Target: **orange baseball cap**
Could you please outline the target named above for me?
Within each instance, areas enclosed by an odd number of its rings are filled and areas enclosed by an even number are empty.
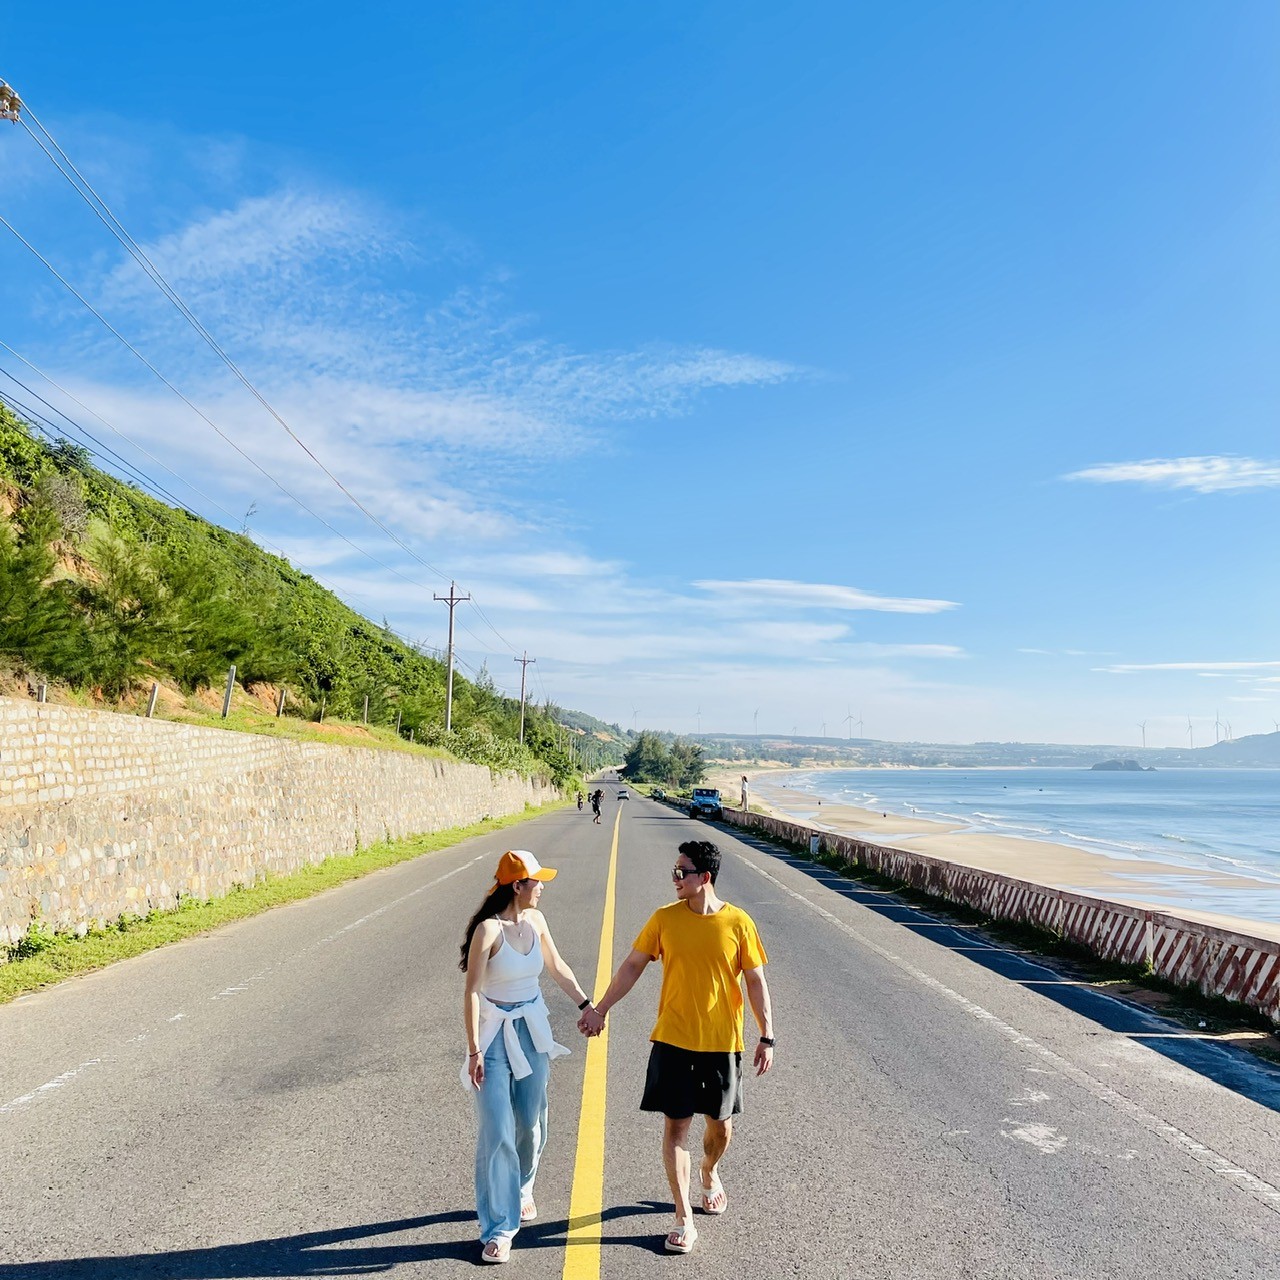
[[[495,877],[495,888],[499,885],[509,885],[524,879],[533,879],[541,881],[551,881],[557,874],[556,870],[543,867],[531,852],[524,850],[510,850],[502,855]]]

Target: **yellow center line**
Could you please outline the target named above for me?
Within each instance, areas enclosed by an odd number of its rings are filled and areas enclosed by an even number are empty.
[[[600,1035],[587,1041],[585,1072],[569,1217],[563,1280],[599,1280],[601,1269],[601,1222],[605,1157],[605,1123],[608,1032],[607,1025]],[[615,900],[621,806],[619,806],[614,826],[605,895],[598,964],[593,994],[603,994],[612,976]]]

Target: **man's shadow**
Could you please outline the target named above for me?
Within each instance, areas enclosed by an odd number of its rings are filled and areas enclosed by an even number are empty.
[[[21,1263],[0,1263],[0,1280],[133,1280],[137,1277],[154,1277],[169,1280],[232,1280],[237,1277],[297,1277],[370,1275],[390,1271],[398,1265],[451,1259],[481,1266],[479,1241],[473,1232],[462,1239],[434,1242],[374,1244],[357,1242],[405,1231],[418,1231],[447,1224],[475,1224],[475,1214],[466,1210],[241,1243],[164,1252],[75,1258]],[[671,1204],[645,1200],[637,1204],[613,1207],[598,1214],[527,1224],[519,1233],[516,1249],[570,1247],[598,1239],[602,1245],[624,1245],[655,1253],[663,1253],[662,1236],[605,1235],[604,1224],[639,1215],[672,1213]],[[603,1229],[589,1232],[585,1241],[568,1241],[568,1232],[598,1226]]]

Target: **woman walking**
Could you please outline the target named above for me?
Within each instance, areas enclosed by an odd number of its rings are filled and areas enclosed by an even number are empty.
[[[479,1128],[475,1166],[477,1210],[484,1263],[507,1263],[512,1241],[521,1224],[537,1218],[532,1188],[547,1134],[547,1083],[550,1060],[570,1052],[554,1040],[538,979],[545,966],[558,986],[584,1011],[591,1002],[558,952],[539,906],[544,883],[556,877],[556,870],[542,867],[532,852],[517,850],[504,853],[486,898],[469,922],[461,949],[460,968],[465,972],[464,1017],[468,1054],[461,1078],[476,1099]]]

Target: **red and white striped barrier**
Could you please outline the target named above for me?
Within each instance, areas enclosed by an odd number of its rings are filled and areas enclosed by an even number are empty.
[[[858,865],[942,899],[972,907],[993,918],[1031,924],[1087,948],[1103,959],[1137,965],[1148,964],[1154,973],[1173,982],[1253,1007],[1280,1025],[1280,943],[1124,903],[1081,895],[810,827],[774,817],[725,808],[723,821],[807,848],[816,836],[821,850],[837,853]]]

